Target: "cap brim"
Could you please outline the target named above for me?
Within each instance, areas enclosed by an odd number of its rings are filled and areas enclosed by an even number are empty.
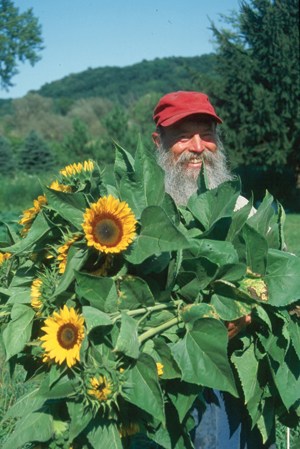
[[[187,111],[183,113],[173,116],[159,123],[159,125],[164,127],[169,126],[184,118],[192,115],[201,114],[207,115],[213,118],[213,120],[220,124],[224,123],[223,122],[219,117],[214,114],[211,114],[206,111],[207,110],[203,111],[195,110],[197,111]]]

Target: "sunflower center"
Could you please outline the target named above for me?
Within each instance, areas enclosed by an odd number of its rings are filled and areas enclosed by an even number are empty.
[[[123,234],[121,225],[116,217],[104,217],[106,218],[101,218],[98,222],[95,227],[95,235],[98,240],[100,244],[110,247],[117,245],[121,239]]]
[[[78,338],[78,330],[76,326],[74,324],[70,323],[66,323],[61,326],[60,327],[57,333],[57,339],[61,347],[65,349],[72,349],[77,342]]]

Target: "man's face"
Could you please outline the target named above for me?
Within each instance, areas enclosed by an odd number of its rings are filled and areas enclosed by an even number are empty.
[[[182,164],[185,169],[189,169],[189,173],[193,168],[198,174],[202,164],[203,151],[215,152],[217,147],[214,130],[214,123],[190,119],[189,117],[163,129],[163,134],[160,138],[155,132],[153,135],[153,139],[158,148],[161,143],[164,148],[168,150],[172,156],[173,162]]]
[[[189,197],[197,190],[197,180],[203,161],[205,164],[209,188],[211,189],[228,180],[233,179],[227,167],[226,158],[222,144],[216,136],[215,127],[214,123],[204,118],[192,116],[175,123],[174,125],[163,128],[161,135],[153,133],[153,140],[158,149],[158,164],[165,170],[165,184],[166,192],[170,194],[177,204],[186,205]]]

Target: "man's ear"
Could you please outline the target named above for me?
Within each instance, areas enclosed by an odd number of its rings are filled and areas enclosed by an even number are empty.
[[[155,132],[153,133],[152,134],[152,139],[154,143],[157,146],[155,147],[159,147],[159,146],[161,143],[161,138],[159,134]]]

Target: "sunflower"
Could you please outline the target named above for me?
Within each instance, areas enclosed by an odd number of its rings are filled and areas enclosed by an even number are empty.
[[[79,354],[81,343],[84,337],[84,326],[83,328],[84,318],[77,314],[73,308],[68,309],[65,304],[63,309],[60,309],[60,313],[54,312],[53,317],[49,317],[45,321],[45,326],[41,329],[48,334],[40,338],[45,342],[42,345],[49,358],[55,359],[55,362],[61,364],[66,360],[68,367],[70,367],[76,363],[76,360],[80,361]]]
[[[69,165],[60,171],[61,174],[66,177],[79,173],[82,171],[91,171],[94,169],[94,165],[92,161],[88,160],[90,161],[84,161],[83,166],[81,163]]]
[[[158,375],[159,376],[163,375],[163,369],[164,365],[162,365],[162,364],[158,362],[157,364],[156,362]]]
[[[11,254],[9,253],[0,253],[0,265],[6,260],[10,257],[11,257]]]
[[[34,200],[34,207],[31,208],[22,212],[24,216],[19,222],[20,225],[25,225],[24,227],[20,232],[24,238],[27,235],[36,216],[41,210],[42,206],[43,206],[48,202],[44,194],[43,196],[39,196],[37,200]]]
[[[98,250],[105,253],[118,253],[123,250],[125,250],[132,241],[135,234],[135,229],[136,221],[133,213],[126,202],[121,202],[113,197],[111,194],[107,197],[99,198],[98,202],[91,205],[91,209],[86,209],[86,213],[84,215],[84,222],[82,225],[88,242],[88,246],[93,246]]]
[[[42,301],[40,300],[41,294],[41,287],[43,282],[42,279],[38,278],[34,280],[31,286],[31,297],[32,297],[31,301],[31,305],[33,309],[38,313],[42,305]]]
[[[128,436],[133,435],[134,435],[140,431],[139,424],[136,422],[131,422],[127,423],[123,423],[118,427],[120,438]]]
[[[57,258],[60,262],[59,267],[59,273],[64,273],[66,267],[67,259],[68,252],[71,245],[82,236],[80,234],[76,234],[73,239],[70,240],[65,242],[63,246],[59,247],[58,250],[59,254]]]
[[[57,180],[53,182],[52,183],[50,186],[51,189],[53,190],[65,192],[71,193],[72,191],[72,187],[68,185],[59,184]]]
[[[98,380],[96,377],[92,377],[90,381],[90,388],[88,391],[89,395],[95,396],[98,401],[106,401],[111,393],[113,391],[109,388],[111,387],[111,383],[107,380],[105,376],[99,375],[99,376]]]

